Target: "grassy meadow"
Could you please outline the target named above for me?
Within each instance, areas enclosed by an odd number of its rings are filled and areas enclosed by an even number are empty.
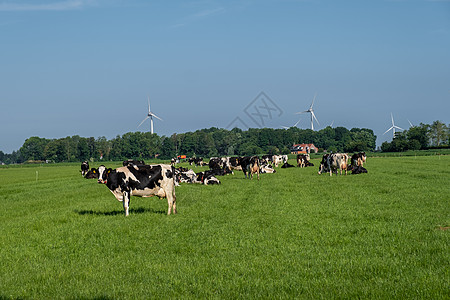
[[[115,298],[126,299],[173,298],[204,298],[249,299],[258,298],[305,299],[366,298],[399,299],[450,299],[450,257],[449,253],[450,227],[450,156],[369,157],[366,166],[368,174],[340,176],[317,175],[319,160],[314,158],[315,167],[278,169],[276,174],[261,174],[261,180],[245,180],[242,172],[220,178],[221,186],[208,186],[183,184],[176,189],[178,214],[168,216],[166,199],[131,197],[130,217],[124,217],[122,206],[104,185],[80,177],[80,164],[25,166],[0,169],[0,198],[3,204],[0,214],[0,299]],[[104,163],[109,167],[117,167],[121,163]]]

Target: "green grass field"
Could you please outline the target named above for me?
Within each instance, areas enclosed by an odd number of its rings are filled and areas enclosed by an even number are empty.
[[[221,186],[182,185],[176,189],[178,215],[166,215],[167,203],[165,199],[131,197],[130,217],[124,217],[122,206],[105,186],[81,177],[78,164],[0,168],[0,196],[2,200],[0,248],[0,299],[111,298],[145,299],[154,298],[233,298],[332,299],[339,298],[426,299],[450,299],[450,258],[449,253],[450,227],[450,156],[409,157],[369,158],[366,166],[368,174],[341,176],[317,175],[319,161],[314,159],[315,167],[305,168],[278,169],[277,174],[263,174],[260,181],[245,180],[242,172],[220,178]],[[112,163],[108,167],[120,166]]]

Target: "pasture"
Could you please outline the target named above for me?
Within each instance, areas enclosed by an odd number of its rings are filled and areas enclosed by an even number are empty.
[[[78,164],[0,168],[1,226],[0,247],[0,299],[25,298],[43,299],[66,298],[127,298],[132,299],[165,298],[269,298],[330,299],[335,298],[450,299],[450,258],[449,253],[450,227],[450,156],[367,158],[368,174],[340,176],[317,175],[319,159],[312,160],[315,167],[278,169],[276,174],[261,174],[261,180],[245,180],[242,172],[220,178],[221,186],[208,186],[183,184],[176,189],[178,214],[166,216],[167,203],[166,199],[131,197],[130,217],[124,217],[122,206],[105,186],[81,177]],[[104,163],[109,167],[117,167],[121,163]]]

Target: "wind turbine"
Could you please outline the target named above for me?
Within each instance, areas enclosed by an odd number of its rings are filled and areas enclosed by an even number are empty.
[[[287,129],[291,128],[292,127],[296,127],[300,121],[302,119],[299,119],[293,126],[289,127],[285,126],[281,126],[282,128]]]
[[[410,120],[408,119],[407,119],[410,125],[410,128],[414,127],[414,126]]]
[[[148,113],[145,119],[140,123],[138,127],[140,127],[146,120],[150,118],[150,130],[152,134],[154,133],[153,130],[153,117],[157,118],[159,120],[163,121],[163,120],[152,112],[151,113],[150,105],[149,96],[148,99]]]
[[[393,137],[395,137],[395,129],[403,130],[405,130],[399,127],[394,124],[394,121],[392,113],[391,114],[392,125],[383,135],[387,133],[388,131],[392,130],[393,132]]]
[[[316,121],[318,125],[320,125],[314,113],[313,106],[315,99],[317,95],[317,93],[316,93],[312,101],[311,105],[308,110],[300,112],[298,112],[295,114],[310,113],[311,115],[311,130],[314,130],[314,120]]]

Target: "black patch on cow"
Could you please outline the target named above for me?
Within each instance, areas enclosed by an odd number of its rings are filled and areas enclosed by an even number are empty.
[[[173,170],[167,170],[166,173],[166,177],[169,178],[173,178],[174,170],[173,166],[172,169]]]
[[[295,166],[288,163],[284,163],[281,167],[282,168],[290,168],[295,167]]]
[[[128,185],[131,189],[135,189],[142,190],[146,188],[152,189],[158,186],[159,181],[163,180],[162,167],[158,165],[151,166],[149,165],[145,165],[137,168],[133,167],[127,167],[128,170],[135,176],[138,181],[135,181],[130,178]]]
[[[105,175],[102,177],[107,180],[106,184],[107,186],[110,190],[114,190],[120,187],[125,178],[125,174],[122,172],[116,172],[116,170],[107,169],[106,171],[105,169]]]

